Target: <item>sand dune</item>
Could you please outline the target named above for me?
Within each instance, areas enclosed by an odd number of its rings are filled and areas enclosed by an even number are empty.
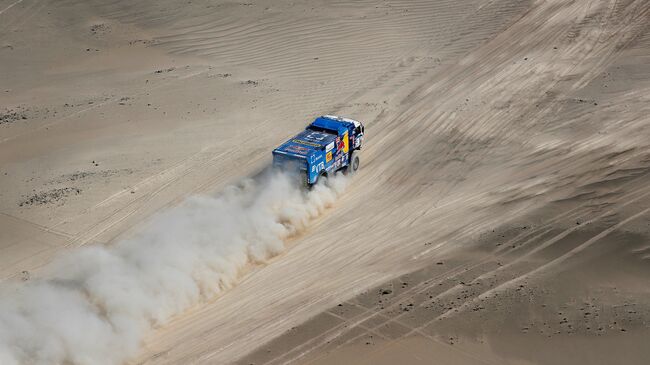
[[[337,203],[300,235],[287,241],[289,250],[252,270],[235,286],[206,303],[196,305],[150,332],[130,364],[218,363],[431,363],[433,358],[445,363],[624,363],[645,364],[650,356],[643,345],[649,331],[648,252],[648,193],[650,89],[650,5],[644,0],[594,1],[517,1],[511,0],[228,2],[28,0],[0,2],[0,64],[0,108],[0,271],[7,282],[40,280],[42,267],[73,246],[110,245],[138,233],[142,221],[196,193],[220,192],[229,184],[257,173],[269,163],[269,151],[319,113],[350,115],[365,122],[368,134],[360,171]]]

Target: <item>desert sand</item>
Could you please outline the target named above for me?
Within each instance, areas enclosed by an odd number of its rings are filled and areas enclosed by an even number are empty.
[[[320,214],[282,240],[283,247],[262,260],[248,260],[237,269],[236,279],[215,295],[200,298],[146,331],[127,364],[647,364],[650,360],[650,106],[650,3],[645,0],[574,0],[248,1],[0,0],[0,274],[4,285],[26,286],[48,278],[48,266],[57,257],[71,257],[81,247],[111,247],[138,234],[148,221],[197,194],[216,196],[244,178],[257,176],[269,166],[271,150],[320,114],[339,114],[363,121],[367,132],[360,170],[335,200],[319,207]]]

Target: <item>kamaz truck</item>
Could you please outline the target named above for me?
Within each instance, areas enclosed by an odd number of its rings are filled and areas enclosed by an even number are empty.
[[[277,148],[273,152],[273,167],[283,170],[298,173],[305,185],[310,187],[316,184],[320,178],[330,176],[339,171],[346,173],[355,172],[359,167],[359,160],[358,151],[362,147],[364,135],[364,127],[360,122],[347,118],[329,115],[325,115],[315,119],[306,129]]]

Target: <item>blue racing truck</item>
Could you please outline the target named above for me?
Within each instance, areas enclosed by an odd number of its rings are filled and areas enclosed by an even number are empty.
[[[305,185],[310,187],[317,183],[321,177],[331,175],[341,170],[345,173],[354,172],[359,168],[359,162],[358,151],[362,146],[364,135],[364,127],[360,122],[347,118],[329,115],[325,115],[315,119],[306,129],[277,148],[273,152],[273,167],[299,173]]]

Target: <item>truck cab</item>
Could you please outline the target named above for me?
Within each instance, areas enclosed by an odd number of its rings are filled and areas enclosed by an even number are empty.
[[[364,135],[364,126],[356,120],[330,115],[326,115],[315,119],[306,129],[278,147],[273,152],[273,167],[299,173],[306,185],[311,186],[317,183],[320,177],[324,176],[333,175],[336,171],[353,172],[359,168],[359,159],[357,151],[362,147]]]

